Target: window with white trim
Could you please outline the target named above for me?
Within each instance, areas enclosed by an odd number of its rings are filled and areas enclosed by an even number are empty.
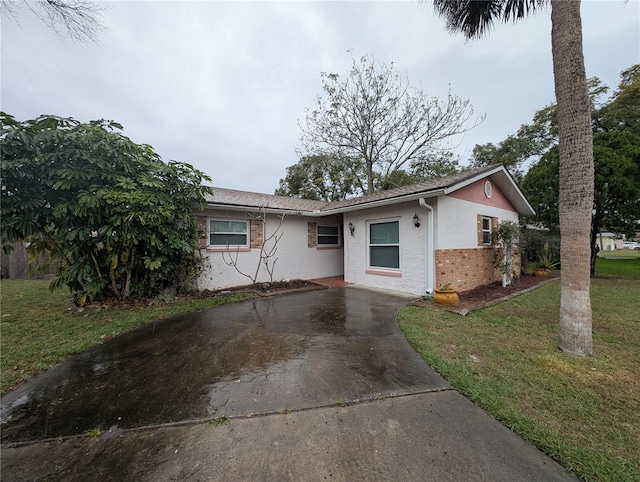
[[[249,246],[249,222],[246,220],[212,220],[209,220],[209,245],[212,246],[225,247],[223,246],[245,247]]]
[[[317,246],[323,246],[327,247],[334,246],[340,246],[340,231],[338,226],[318,225],[316,228],[316,242]]]
[[[370,222],[368,231],[369,267],[375,268],[392,269],[400,269],[400,250],[399,227],[399,221],[394,221],[374,222]]]
[[[492,217],[482,216],[482,243],[489,246],[492,242]]]

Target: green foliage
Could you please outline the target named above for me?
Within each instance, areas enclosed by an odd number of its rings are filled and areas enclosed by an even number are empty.
[[[596,119],[596,130],[604,131],[615,130],[630,130],[636,134],[640,134],[640,64],[636,64],[623,71],[620,75],[620,83],[610,102],[599,110]]]
[[[635,65],[622,72],[619,88],[613,96],[600,107],[596,108],[599,98],[606,90],[597,79],[590,79],[590,95],[594,108],[592,113],[594,130],[593,145],[595,177],[594,182],[594,221],[592,237],[602,228],[622,234],[631,234],[635,229],[635,221],[640,218],[640,112],[635,102],[640,99],[640,65]],[[529,142],[540,142],[539,161],[530,168],[522,182],[522,188],[537,212],[535,220],[551,228],[558,226],[559,156],[557,142],[557,126],[554,116],[548,114],[549,109],[556,109],[553,104],[537,113],[533,125],[520,127],[518,136],[525,132],[530,134]],[[545,117],[549,122],[537,122]]]
[[[101,434],[101,430],[99,426],[98,426],[91,429],[86,432],[86,435],[91,438],[96,438],[100,436]]]
[[[522,228],[519,241],[519,247],[521,255],[521,265],[527,268],[529,272],[535,268],[540,257],[548,254],[553,259],[557,260],[560,256],[560,241],[559,234],[555,232],[542,231],[537,229]]]
[[[413,160],[410,164],[409,172],[413,178],[414,182],[418,182],[433,179],[444,177],[455,174],[461,171],[460,158],[451,151],[442,151],[429,154],[419,159]]]
[[[553,145],[557,142],[558,136],[557,121],[556,117],[557,113],[556,105],[552,104],[535,113],[532,124],[522,125],[515,135],[511,135],[497,145],[491,143],[475,146],[472,152],[471,166],[475,168],[498,163],[503,164],[514,176],[517,180],[521,180],[523,175],[522,167],[525,163],[541,156]]]
[[[221,415],[221,416],[214,418],[213,419],[209,421],[209,427],[215,427],[224,426],[229,424],[231,419],[227,416],[225,415]]]
[[[287,168],[286,178],[280,179],[279,186],[275,191],[277,195],[332,202],[367,193],[366,180],[366,170],[362,162],[355,158],[349,158],[337,155],[319,154],[305,156],[297,163]],[[408,169],[397,169],[385,175],[374,171],[373,178],[373,183],[375,191],[382,191],[454,174],[460,171],[459,158],[449,151],[431,153],[410,162]]]
[[[559,225],[559,153],[558,146],[554,145],[549,151],[542,155],[539,161],[531,167],[521,182],[521,188],[536,212],[536,214],[531,221],[538,223],[550,229],[556,229]]]
[[[637,223],[640,218],[640,109],[640,63],[622,72],[619,87],[612,97],[601,103],[600,99],[607,90],[596,77],[588,81],[593,121],[594,189],[593,221],[591,227],[592,251],[592,275],[595,271],[596,240],[597,232],[610,231],[632,237],[637,229]],[[556,105],[552,104],[537,112],[531,124],[521,126],[516,135],[510,136],[497,146],[490,144],[475,147],[473,154],[472,166],[499,161],[517,172],[526,160],[533,163],[521,182],[522,189],[536,211],[535,218],[528,220],[555,230],[559,225],[559,167],[560,161],[556,112]]]
[[[594,133],[595,189],[594,210],[594,224],[620,234],[625,234],[629,237],[633,237],[637,228],[636,222],[640,217],[640,132],[636,133],[628,129],[621,131],[606,131]]]
[[[2,150],[2,203],[1,212],[2,242],[31,238],[31,251],[49,251],[53,260],[63,264],[51,288],[65,285],[79,294],[79,301],[112,297],[121,299],[150,296],[165,288],[182,289],[188,285],[201,268],[198,246],[198,229],[193,209],[202,204],[208,188],[201,186],[205,175],[187,164],[175,162],[164,163],[149,145],[137,145],[119,132],[123,127],[112,121],[94,121],[81,123],[73,119],[48,116],[21,122],[1,112],[2,129],[0,139]]]
[[[493,264],[506,278],[506,284],[510,284],[512,279],[515,274],[513,266],[513,258],[515,247],[518,241],[520,233],[520,227],[518,223],[510,220],[504,220],[499,223],[498,228],[494,235],[500,247],[495,250],[493,260]]]
[[[535,263],[536,269],[548,270],[555,269],[559,265],[559,261],[555,260],[552,256],[550,252],[549,245],[548,241],[544,243],[543,249],[543,253],[539,255]]]
[[[287,168],[286,178],[281,179],[275,193],[277,195],[324,201],[338,201],[365,191],[361,181],[365,178],[361,164],[355,159],[348,159],[322,154],[303,156],[299,162]]]
[[[635,221],[640,218],[640,136],[628,131],[595,132],[593,139],[595,177],[594,198],[594,227],[598,229],[603,228],[632,236],[636,228]],[[522,181],[522,188],[536,211],[535,220],[551,228],[557,227],[559,223],[558,216],[559,162],[558,146],[554,146],[544,154],[538,163],[532,166]]]

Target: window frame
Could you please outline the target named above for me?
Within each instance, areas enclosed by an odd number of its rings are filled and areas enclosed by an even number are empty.
[[[369,270],[379,270],[396,272],[400,272],[402,264],[401,261],[401,247],[402,241],[401,239],[400,220],[399,216],[394,218],[389,218],[374,220],[370,220],[366,222],[367,232],[367,265]],[[379,224],[387,224],[390,223],[394,223],[397,227],[398,240],[397,243],[380,243],[372,244],[371,239],[371,226]],[[397,261],[398,259],[397,267],[383,266],[372,265],[372,248],[376,247],[397,247]]]
[[[487,216],[483,215],[482,218],[482,225],[481,229],[482,237],[482,244],[486,246],[492,245],[493,229],[492,230],[493,224],[493,219],[491,216]],[[488,229],[485,229],[485,221],[488,222]],[[488,241],[485,241],[485,234],[488,234]]]
[[[336,225],[324,224],[316,224],[316,247],[320,248],[339,247],[341,246],[341,239],[340,226]],[[335,243],[320,243],[320,236],[327,237],[335,237],[336,241]],[[335,234],[320,233],[320,228],[332,228],[336,230]]]
[[[229,247],[240,248],[250,248],[250,221],[246,219],[235,219],[213,218],[208,218],[207,228],[208,240],[208,247],[213,248],[225,248]],[[212,244],[212,235],[216,233],[226,235],[245,235],[245,244]],[[245,226],[245,232],[225,232],[221,231],[215,232],[212,229],[212,222],[243,223]]]

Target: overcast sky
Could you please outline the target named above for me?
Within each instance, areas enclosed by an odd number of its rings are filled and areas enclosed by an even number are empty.
[[[17,20],[2,17],[0,109],[24,121],[45,114],[74,117],[79,120],[112,119],[124,125],[124,134],[136,142],[151,144],[164,160],[186,161],[209,175],[214,186],[268,193],[272,193],[288,167],[298,161],[295,148],[299,143],[299,122],[322,89],[320,71],[346,75],[352,56],[373,55],[378,62],[394,62],[397,69],[431,95],[445,96],[450,85],[453,93],[470,99],[477,113],[486,114],[486,121],[456,142],[456,152],[466,160],[475,144],[497,143],[532,119],[534,112],[554,101],[550,37],[550,8],[517,25],[497,25],[487,38],[466,42],[461,35],[448,35],[429,2],[410,1],[314,2],[115,1],[102,16],[107,29],[97,37],[97,43],[78,43],[58,36],[25,8],[18,12]],[[621,71],[640,61],[640,0],[584,0],[582,10],[586,69],[588,77],[597,76],[614,91]]]

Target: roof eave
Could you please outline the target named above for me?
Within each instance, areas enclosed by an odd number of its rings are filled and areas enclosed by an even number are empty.
[[[332,208],[329,206],[321,211],[322,214],[337,214],[384,206],[396,204],[400,202],[407,202],[416,201],[422,198],[432,198],[440,196],[444,194],[444,189],[437,189],[435,190],[427,191],[384,199],[367,202],[339,208]]]
[[[261,206],[254,206],[213,203],[207,202],[207,209],[215,209],[242,212],[264,212],[269,214],[288,215],[293,215],[312,216],[314,212],[310,211],[292,209],[278,208],[272,208]]]

